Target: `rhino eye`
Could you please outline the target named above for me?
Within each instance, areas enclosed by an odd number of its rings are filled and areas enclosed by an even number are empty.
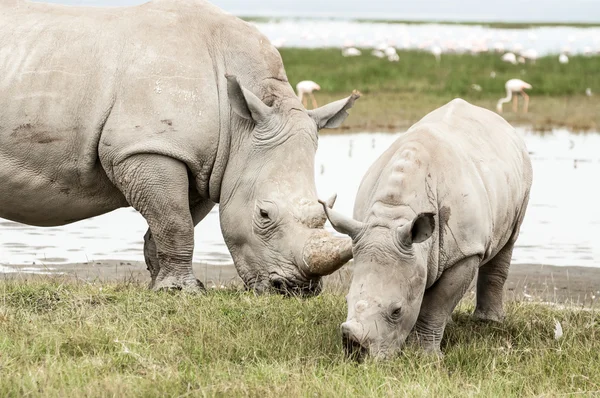
[[[255,226],[259,229],[264,229],[273,226],[278,218],[278,208],[274,202],[264,200],[266,201],[259,201],[256,205],[255,214],[253,218]]]
[[[399,307],[396,307],[392,308],[388,316],[388,319],[392,322],[397,322],[400,320],[402,313],[402,308],[398,306]]]

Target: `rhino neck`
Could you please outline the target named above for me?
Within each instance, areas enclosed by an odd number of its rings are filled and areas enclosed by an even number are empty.
[[[231,117],[229,109],[229,103],[227,97],[226,84],[225,77],[218,80],[218,88],[219,112],[220,116],[217,148],[213,165],[208,183],[208,192],[210,200],[216,203],[220,203],[221,199],[221,190],[226,169],[228,164],[231,151]]]

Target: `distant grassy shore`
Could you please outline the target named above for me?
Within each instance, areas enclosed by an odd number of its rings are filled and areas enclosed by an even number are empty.
[[[423,20],[379,19],[351,19],[349,20],[361,23],[377,23],[400,24],[416,25],[431,24],[456,25],[479,26],[501,29],[523,29],[543,27],[576,27],[581,28],[600,27],[600,23],[572,22],[510,22],[488,21],[461,21],[439,20]],[[240,16],[241,19],[250,22],[259,22],[263,23],[270,22],[277,22],[285,20],[293,20],[308,19],[303,17],[249,16]],[[328,20],[338,20],[335,18],[328,18]]]
[[[136,282],[105,283],[75,282],[47,278],[35,281],[0,281],[0,396],[5,397],[163,397],[212,396],[284,397],[382,397],[481,396],[490,397],[593,396],[600,394],[600,313],[592,308],[568,308],[518,301],[508,302],[506,321],[502,324],[488,324],[472,320],[473,296],[467,296],[454,314],[442,344],[445,358],[426,357],[410,346],[399,358],[380,363],[369,361],[358,365],[344,357],[338,329],[346,314],[344,295],[327,292],[318,297],[304,300],[273,295],[258,296],[234,289],[212,290],[202,295],[151,292]],[[555,341],[555,321],[561,322],[563,337]]]
[[[558,127],[564,127],[576,131],[600,130],[600,56],[571,56],[568,64],[559,64],[557,55],[542,57],[531,63],[513,65],[502,61],[499,54],[491,53],[475,55],[465,54],[443,54],[439,65],[430,53],[422,51],[399,51],[400,61],[395,63],[371,56],[369,50],[364,50],[362,56],[344,58],[339,49],[310,49],[282,48],[280,50],[291,86],[302,80],[313,80],[320,84],[322,89],[314,94],[320,104],[346,96],[355,88],[364,94],[351,111],[351,115],[340,131],[389,131],[407,128],[429,112],[455,98],[460,97],[474,104],[494,110],[497,100],[505,96],[504,84],[508,79],[519,78],[531,84],[534,89],[528,90],[531,100],[528,114],[521,114],[523,101],[519,97],[519,113],[513,114],[510,104],[504,104],[504,117],[513,124],[526,126],[543,131]],[[592,97],[585,94],[587,87],[592,90]]]

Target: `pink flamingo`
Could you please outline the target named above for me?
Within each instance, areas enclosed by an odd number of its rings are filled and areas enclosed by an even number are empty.
[[[529,97],[524,90],[533,88],[530,84],[523,81],[519,79],[511,79],[506,82],[505,86],[507,93],[507,97],[503,98],[498,101],[497,106],[498,113],[502,113],[502,107],[503,103],[509,102],[513,98],[513,94],[519,94],[523,95],[524,101],[524,113],[527,113],[528,109]],[[518,97],[515,95],[513,102],[513,111],[517,113],[518,107]]]
[[[320,86],[313,81],[306,80],[299,82],[296,86],[298,98],[302,101],[306,109],[307,105],[307,99],[303,95],[310,96],[312,100],[313,108],[317,108],[317,102],[313,94],[313,90],[320,90]]]

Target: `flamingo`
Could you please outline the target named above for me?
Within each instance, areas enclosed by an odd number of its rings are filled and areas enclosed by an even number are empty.
[[[438,46],[433,46],[430,50],[430,51],[434,56],[435,57],[437,62],[439,63],[441,60],[442,49]]]
[[[501,59],[506,62],[512,63],[513,64],[517,64],[517,60],[515,54],[511,52],[508,52],[503,55]]]
[[[564,54],[560,54],[559,58],[559,62],[562,64],[567,64],[569,61],[569,59],[567,55],[563,53]]]
[[[306,109],[308,99],[303,95],[310,96],[312,100],[313,108],[317,108],[317,103],[313,93],[314,90],[320,90],[320,86],[313,81],[306,80],[299,82],[296,86],[298,98],[302,101]]]
[[[385,53],[383,51],[376,49],[371,52],[372,55],[378,58],[385,58]]]
[[[505,86],[507,94],[507,97],[500,99],[497,104],[497,109],[498,113],[502,113],[502,107],[503,103],[509,102],[513,98],[513,94],[521,94],[523,97],[525,102],[524,105],[524,113],[527,113],[529,100],[529,96],[523,91],[526,89],[530,89],[533,87],[529,84],[519,79],[511,79],[506,82]],[[518,99],[515,95],[513,102],[513,111],[517,113],[518,107]]]
[[[345,57],[359,56],[362,54],[361,51],[354,47],[350,47],[342,49],[342,55]]]

